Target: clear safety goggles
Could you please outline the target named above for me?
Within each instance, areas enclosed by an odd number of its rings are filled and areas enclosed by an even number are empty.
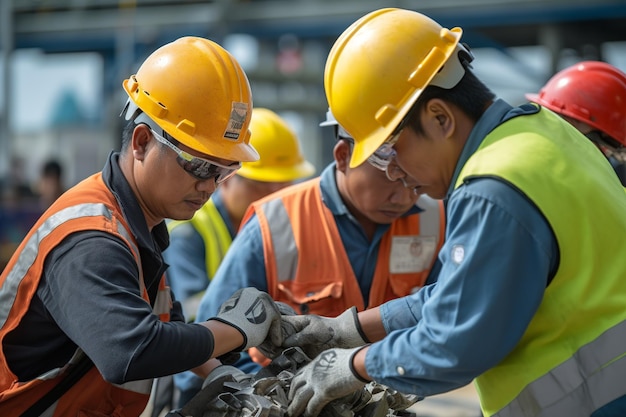
[[[397,138],[391,145],[387,146],[387,142],[380,146],[367,160],[369,164],[382,171],[385,171],[389,163],[395,154],[395,150],[393,149],[393,145],[397,142]],[[337,132],[337,138],[345,140],[349,142],[353,147],[354,143],[354,140],[351,135],[340,126],[339,125]]]
[[[401,133],[409,119],[409,115],[407,115],[394,130],[388,138],[384,141],[382,145],[378,147],[374,153],[368,158],[368,162],[372,165],[381,170],[387,172],[389,165],[396,155],[394,147],[398,141]]]
[[[215,179],[216,184],[220,184],[235,175],[237,170],[241,168],[241,162],[235,162],[227,166],[219,163],[194,156],[180,149],[171,142],[151,129],[153,135],[157,141],[165,145],[174,151],[177,155],[177,162],[185,171],[197,179],[204,180]]]

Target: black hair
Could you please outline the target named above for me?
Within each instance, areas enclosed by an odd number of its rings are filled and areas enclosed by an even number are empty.
[[[43,177],[61,178],[62,174],[62,167],[60,163],[56,160],[49,160],[43,165],[41,173]]]
[[[439,87],[430,85],[424,90],[407,114],[406,124],[412,128],[416,133],[423,133],[423,129],[419,119],[419,114],[424,108],[427,102],[434,98],[440,99],[455,105],[475,122],[479,119],[487,107],[488,103],[495,98],[495,94],[481,81],[473,73],[470,68],[465,67],[465,73],[461,80],[452,89],[446,89]]]
[[[131,142],[134,129],[136,125],[133,120],[129,120],[124,127],[122,131],[122,135],[121,152],[122,153],[129,147]]]

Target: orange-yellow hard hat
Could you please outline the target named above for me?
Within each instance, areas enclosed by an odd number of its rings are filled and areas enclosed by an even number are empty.
[[[464,49],[459,43],[462,33],[461,28],[445,29],[428,17],[415,11],[392,8],[385,8],[370,13],[359,19],[343,32],[332,47],[325,66],[324,85],[329,106],[337,121],[356,141],[351,160],[351,166],[360,165],[393,133],[427,85],[437,85],[444,88],[451,88],[459,82],[465,71],[459,59],[448,59],[460,48]]]
[[[603,132],[626,147],[626,74],[608,63],[597,61],[583,61],[562,70],[554,75],[540,90],[539,94],[526,94],[526,99],[539,104],[559,114],[570,117],[593,127]]]
[[[199,152],[220,158],[238,161],[253,161],[258,159],[258,154],[249,143],[250,139],[249,125],[252,111],[252,97],[249,82],[245,73],[233,56],[218,44],[207,39],[189,36],[180,38],[157,49],[143,63],[136,74],[122,82],[131,102],[169,134],[181,143]]]
[[[237,171],[237,175],[250,179],[265,182],[291,182],[311,176],[315,171],[313,164],[306,160],[301,150],[301,146],[297,135],[279,115],[267,108],[254,108],[250,125],[251,137],[250,143],[258,152],[260,156],[259,160],[251,162],[244,162],[241,168]]]

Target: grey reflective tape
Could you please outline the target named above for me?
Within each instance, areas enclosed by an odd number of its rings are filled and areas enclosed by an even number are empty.
[[[171,309],[171,301],[172,303],[169,286],[164,289],[159,289],[154,304],[153,310],[154,314],[158,315],[165,314],[169,314]]]
[[[152,389],[153,379],[145,380],[134,381],[122,384],[121,385],[111,384],[127,391],[143,394],[149,395]],[[40,415],[40,417],[53,417],[55,412],[58,405],[59,400],[57,400]]]
[[[51,417],[54,415],[58,402],[58,400],[57,400],[47,409],[39,416],[42,417]]]
[[[437,245],[439,244],[441,238],[440,233],[440,213],[439,202],[425,195],[421,195],[417,202],[416,205],[424,210],[420,214],[420,235],[425,236],[435,236]]]
[[[110,219],[112,218],[111,211],[103,204],[86,203],[66,208],[52,215],[33,233],[20,253],[18,260],[8,274],[4,283],[0,289],[0,327],[4,327],[10,311],[15,301],[18,287],[26,275],[27,271],[32,267],[39,253],[39,247],[43,239],[51,233],[58,227],[66,222],[77,218],[93,216],[104,216]]]
[[[626,345],[626,321],[623,321],[605,332],[593,341],[582,347],[569,359],[553,369],[548,373],[527,385],[516,398],[493,416],[506,417],[588,415],[609,402],[626,394],[626,386],[623,381],[626,370],[626,356],[622,356]]]
[[[140,380],[127,382],[123,384],[118,385],[116,384],[112,384],[127,391],[135,392],[136,393],[145,394],[149,395],[152,389],[153,379],[147,379],[145,380]]]
[[[272,242],[274,249],[278,281],[283,281],[292,280],[295,276],[298,263],[299,255],[290,221],[289,216],[284,205],[280,199],[276,199],[263,204],[264,209],[271,233]]]

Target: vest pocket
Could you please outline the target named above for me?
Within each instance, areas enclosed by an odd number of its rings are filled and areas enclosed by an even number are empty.
[[[314,314],[326,316],[335,316],[342,313],[345,310],[344,303],[338,301],[343,296],[343,283],[339,282],[322,283],[317,282],[313,285],[309,282],[305,284],[299,283],[295,281],[284,281],[278,284],[279,294],[278,301],[284,301],[291,305],[299,314]]]

